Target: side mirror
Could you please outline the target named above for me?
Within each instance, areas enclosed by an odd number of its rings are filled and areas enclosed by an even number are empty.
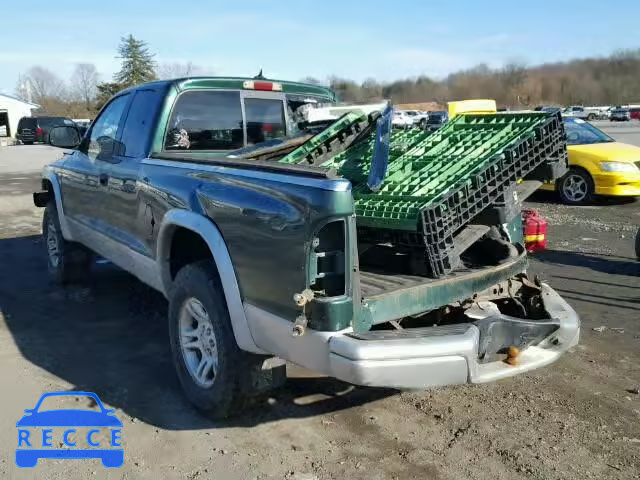
[[[81,137],[78,129],[74,126],[56,126],[51,129],[49,133],[49,144],[56,147],[70,149],[78,147],[81,142]]]

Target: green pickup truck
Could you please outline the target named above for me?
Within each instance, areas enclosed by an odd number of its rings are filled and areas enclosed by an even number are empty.
[[[562,125],[552,114],[461,115],[433,134],[419,130],[391,131],[392,107],[373,110],[355,106],[331,117],[335,94],[323,86],[248,78],[189,78],[144,84],[120,92],[106,104],[82,139],[70,125],[51,130],[50,144],[73,150],[44,170],[41,191],[33,193],[36,206],[44,207],[43,232],[51,276],[60,283],[82,281],[98,254],[164,294],[169,302],[169,330],[174,363],[186,395],[196,407],[214,417],[226,416],[243,398],[283,380],[283,359],[352,384],[410,389],[492,381],[548,365],[579,341],[579,319],[573,309],[549,286],[526,276],[527,260],[523,244],[520,201],[543,181],[561,174],[567,166]],[[304,112],[324,110],[327,118],[307,121]]]

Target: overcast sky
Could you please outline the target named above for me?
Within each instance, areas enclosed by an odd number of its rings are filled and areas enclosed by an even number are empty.
[[[18,75],[34,65],[47,67],[66,80],[77,62],[94,62],[104,80],[108,80],[120,65],[115,57],[120,37],[130,33],[148,43],[158,62],[192,62],[216,74],[252,76],[262,67],[267,77],[294,80],[309,76],[325,79],[332,75],[362,80],[368,77],[387,80],[423,74],[438,78],[454,71],[484,62],[492,66],[499,66],[510,60],[519,60],[530,65],[579,57],[606,55],[619,48],[640,48],[640,0],[619,0],[607,2],[600,0],[539,0],[520,2],[495,0],[407,1],[403,0],[367,1],[258,1],[244,0],[231,2],[156,0],[151,2],[111,0],[107,1],[29,0],[28,5],[15,1],[3,6],[0,15],[0,91],[13,94]]]

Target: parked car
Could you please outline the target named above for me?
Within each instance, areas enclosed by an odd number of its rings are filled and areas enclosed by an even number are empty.
[[[375,136],[377,119],[369,115],[345,115],[315,136],[296,130],[289,120],[291,107],[312,99],[319,104],[335,102],[335,94],[327,87],[261,79],[201,78],[152,82],[119,92],[103,107],[82,141],[75,126],[55,127],[50,134],[51,145],[74,150],[43,170],[42,191],[34,192],[34,203],[43,208],[43,245],[51,278],[60,283],[79,281],[89,273],[93,252],[120,266],[168,297],[169,334],[173,363],[186,396],[201,410],[214,417],[225,416],[258,387],[267,388],[284,380],[284,364],[273,364],[277,357],[354,384],[398,388],[414,388],[494,381],[550,364],[578,342],[580,322],[574,310],[547,284],[527,280],[520,200],[526,192],[509,194],[481,226],[467,226],[462,252],[478,241],[472,269],[440,274],[437,280],[419,272],[410,277],[400,273],[398,256],[373,255],[364,258],[371,235],[385,236],[385,226],[357,229],[352,181],[320,166],[366,136]],[[416,268],[427,268],[423,252],[418,251]],[[460,227],[471,221],[460,217]]]
[[[625,108],[616,108],[611,111],[610,118],[609,116],[610,121],[630,121],[631,119],[631,114],[629,109]]]
[[[404,112],[412,118],[413,126],[421,128],[425,128],[428,117],[428,113],[416,110],[405,110]]]
[[[635,107],[629,109],[630,119],[635,120],[640,120],[640,108]]]
[[[564,203],[571,204],[581,204],[591,202],[595,195],[618,196],[640,196],[640,148],[635,146],[618,142],[591,124],[582,120],[573,118],[563,118],[567,139],[567,147],[570,171],[553,184],[545,183],[542,188],[546,190],[556,190]]]
[[[448,115],[446,111],[433,111],[429,113],[429,115],[425,127],[426,131],[433,131],[437,130],[443,126],[448,120]]]
[[[572,106],[565,108],[562,112],[563,117],[572,117],[584,119],[587,119],[588,115],[583,106]],[[596,115],[593,115],[594,120]]]
[[[40,117],[23,117],[19,120],[16,133],[16,137],[22,144],[29,145],[35,143],[47,143],[48,139],[49,131],[56,126],[71,125],[75,125],[71,119],[66,117],[44,116]]]
[[[395,110],[393,115],[392,122],[393,127],[397,128],[408,129],[413,127],[414,123],[413,118],[405,111],[399,110]]]
[[[591,107],[575,106],[571,106],[566,108],[561,112],[564,117],[568,117],[579,118],[585,120],[592,121],[598,119],[603,119],[607,118],[607,113],[605,107]]]

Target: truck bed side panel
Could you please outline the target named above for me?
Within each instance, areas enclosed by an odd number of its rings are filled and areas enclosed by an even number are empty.
[[[307,260],[313,234],[318,227],[329,218],[345,218],[354,213],[349,181],[321,179],[224,167],[163,160],[144,160],[141,176],[147,188],[141,188],[144,203],[149,205],[156,223],[161,223],[164,213],[172,208],[185,208],[204,215],[211,219],[222,233],[234,265],[243,300],[277,315],[293,320],[299,312],[293,301],[293,295],[307,287]],[[149,240],[151,250],[156,252],[157,231]]]

